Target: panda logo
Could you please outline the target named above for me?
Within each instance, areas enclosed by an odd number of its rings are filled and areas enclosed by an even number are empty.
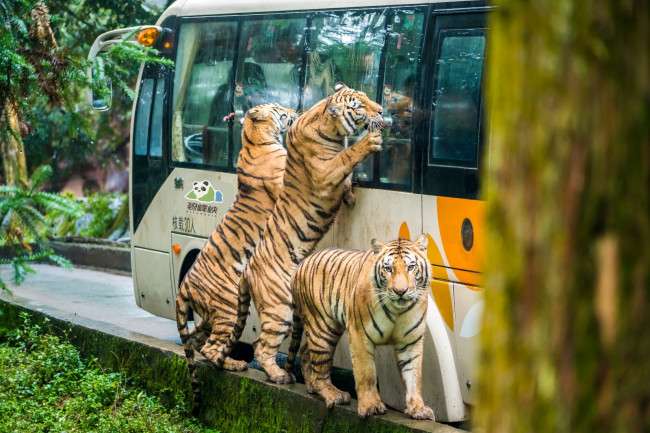
[[[204,180],[202,181],[197,181],[193,182],[193,186],[192,190],[188,192],[185,196],[186,199],[199,201],[201,202],[214,203],[212,202],[221,203],[223,200],[223,194],[219,191],[214,189],[214,188],[208,180]]]

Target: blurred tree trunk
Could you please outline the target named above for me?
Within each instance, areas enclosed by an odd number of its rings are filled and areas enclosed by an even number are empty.
[[[23,144],[20,135],[20,123],[15,110],[12,106],[5,101],[5,105],[4,110],[7,114],[7,119],[11,128],[15,135],[12,135],[7,132],[5,138],[0,137],[0,152],[2,159],[5,185],[24,185],[27,181],[27,172],[25,154],[23,150]]]
[[[491,16],[487,97],[491,111],[491,144],[487,174],[488,227],[485,271],[486,301],[479,395],[474,424],[487,432],[650,432],[650,210],[650,12],[647,0],[593,1],[495,0],[497,9]]]

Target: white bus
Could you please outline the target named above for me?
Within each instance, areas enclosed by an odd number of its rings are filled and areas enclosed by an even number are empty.
[[[130,172],[131,245],[135,298],[140,307],[156,315],[173,319],[176,289],[208,237],[236,197],[236,160],[241,144],[239,120],[249,107],[272,101],[302,111],[333,92],[333,86],[338,80],[373,97],[384,107],[385,125],[382,151],[372,155],[355,170],[357,201],[352,211],[343,206],[334,226],[318,246],[368,249],[374,236],[384,241],[429,233],[429,257],[434,271],[427,324],[423,385],[424,399],[434,410],[439,421],[464,421],[477,391],[473,388],[477,343],[483,306],[480,267],[483,254],[484,202],[480,201],[480,169],[487,145],[483,132],[484,107],[482,95],[485,63],[487,4],[481,1],[420,3],[408,1],[364,0],[318,2],[287,0],[216,2],[209,0],[180,0],[170,6],[149,33],[159,33],[154,45],[174,66],[142,64],[132,122]],[[379,348],[376,355],[380,390],[385,403],[401,411],[404,395],[392,348]],[[99,37],[89,57],[94,57],[128,31],[122,29]],[[352,369],[345,336],[337,350],[335,366]],[[260,322],[253,311],[242,340],[251,343],[255,338]],[[106,107],[106,101],[94,100],[95,108]]]

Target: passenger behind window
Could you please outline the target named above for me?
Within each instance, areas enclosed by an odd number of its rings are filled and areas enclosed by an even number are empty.
[[[413,99],[414,91],[414,78],[412,74],[402,80],[396,80],[396,87],[400,90],[394,90],[390,84],[386,84],[383,92],[384,106],[387,112],[384,114],[391,119],[390,125],[385,132],[384,145],[384,151],[380,155],[380,172],[382,176],[382,182],[392,184],[409,184],[411,180],[411,160],[413,127],[415,111]]]

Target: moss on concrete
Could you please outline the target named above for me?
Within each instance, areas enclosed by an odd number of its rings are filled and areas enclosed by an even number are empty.
[[[319,432],[336,433],[359,432],[412,432],[452,432],[458,430],[439,424],[412,421],[401,415],[397,414],[361,420],[357,417],[355,407],[338,407],[328,410],[320,399],[306,395],[304,385],[277,386],[266,382],[263,373],[257,371],[235,374],[214,369],[206,360],[197,360],[197,374],[201,385],[202,401],[199,417],[206,425],[230,433],[304,433]],[[191,388],[186,363],[179,346],[97,322],[77,317],[72,324],[54,309],[47,315],[19,303],[8,302],[0,298],[0,328],[13,328],[20,323],[19,312],[26,311],[32,315],[34,323],[42,323],[47,316],[50,320],[46,326],[55,334],[62,335],[80,350],[83,357],[94,360],[105,369],[123,371],[149,392],[159,397],[166,407],[191,407]]]

